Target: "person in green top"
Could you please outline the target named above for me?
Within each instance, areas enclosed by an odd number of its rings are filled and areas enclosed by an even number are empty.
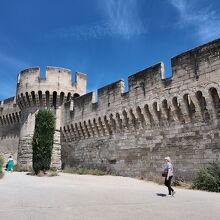
[[[13,161],[12,156],[9,156],[7,164],[7,171],[13,171],[14,162]]]

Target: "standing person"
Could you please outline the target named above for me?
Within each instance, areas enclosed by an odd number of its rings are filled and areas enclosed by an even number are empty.
[[[173,188],[171,186],[171,182],[173,175],[173,165],[172,165],[170,157],[166,157],[164,158],[165,160],[165,165],[163,173],[165,175],[162,175],[166,178],[165,179],[164,185],[168,187],[168,189],[169,195],[170,195],[174,196],[175,192]]]
[[[13,161],[12,156],[9,156],[7,163],[7,171],[13,171],[14,162]]]

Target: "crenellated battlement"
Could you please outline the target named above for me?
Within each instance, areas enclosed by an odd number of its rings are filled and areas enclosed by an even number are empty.
[[[211,72],[216,70],[219,68],[220,46],[220,39],[217,39],[213,41],[190,50],[180,54],[176,56],[171,59],[172,72],[173,80],[178,81],[184,81],[190,79],[194,79],[198,80],[200,78],[205,79],[207,74],[211,73]]]
[[[97,96],[99,101],[95,102],[95,93],[92,92],[79,97],[74,100],[74,113],[68,121],[63,122],[63,126],[81,124],[81,126],[77,125],[83,130],[87,130],[86,125],[88,122],[94,127],[98,120],[100,122],[99,129],[104,129],[103,135],[106,134],[112,135],[112,132],[107,132],[107,127],[111,127],[111,122],[108,122],[108,119],[112,121],[117,119],[118,126],[122,129],[121,122],[124,127],[130,127],[135,129],[141,125],[142,129],[150,128],[153,126],[158,126],[162,127],[174,124],[183,124],[213,121],[220,118],[220,110],[219,95],[220,85],[212,82],[207,82],[207,84],[204,88],[203,85],[199,86],[197,81],[197,87],[187,88],[184,84],[183,88],[179,88],[179,93],[176,93],[176,87],[171,88],[168,90],[163,90],[153,95],[149,96],[143,93],[134,97],[131,92],[127,92],[125,97],[124,93],[119,93],[115,95],[108,93],[108,96],[104,95],[105,99],[100,96],[106,93],[101,93]],[[107,89],[109,88],[115,88],[116,84],[111,84],[100,89],[102,91],[116,91]],[[104,120],[107,124],[103,126]],[[87,135],[87,138],[92,136]],[[114,129],[116,133],[118,131]]]
[[[162,79],[165,79],[164,65],[163,62],[160,62],[160,63],[153,65],[134,74],[129,76],[128,78],[129,92],[131,91],[135,91],[136,89],[140,87],[142,88],[151,89],[159,84],[159,86],[162,82]]]
[[[28,79],[32,80],[30,79],[35,79],[40,77],[40,67],[31,67],[33,68],[28,68],[21,71],[19,75],[18,73],[18,84],[21,80],[22,81],[28,78]]]
[[[124,93],[125,89],[125,84],[123,80],[119,80],[103,87],[97,90],[97,101],[93,93],[88,94],[77,98],[74,102],[74,114],[65,122],[62,124],[67,124],[71,121],[85,120],[88,117],[94,117],[107,115],[109,117],[116,110],[121,113],[135,107],[132,111],[130,118],[136,116],[141,112],[136,112],[136,107],[138,106],[144,108],[144,102],[148,107],[151,115],[155,117],[155,121],[158,121],[158,117],[159,111],[167,112],[169,108],[173,110],[178,109],[180,105],[186,105],[183,111],[187,111],[189,103],[193,103],[197,108],[198,113],[202,107],[198,104],[201,104],[202,100],[206,99],[207,108],[212,108],[213,96],[218,96],[219,83],[215,83],[220,81],[220,39],[214,41],[185,52],[172,58],[172,76],[168,79],[165,78],[165,70],[163,62],[151,66],[129,76],[128,79],[128,92]],[[217,117],[215,113],[210,113],[214,118]],[[85,97],[90,97],[86,102],[84,101]],[[163,109],[164,105],[168,109]],[[165,115],[163,117],[167,118],[169,116]],[[175,117],[180,118],[180,116]]]
[[[4,100],[0,101],[0,107],[4,108],[8,108],[13,107],[16,103],[16,97],[13,96],[13,97],[8,98]]]
[[[0,119],[1,125],[3,125],[16,123],[20,120],[15,120],[13,119],[18,119],[19,117],[20,108],[19,107],[16,103],[16,97],[11,97],[9,98],[4,100],[0,102]]]

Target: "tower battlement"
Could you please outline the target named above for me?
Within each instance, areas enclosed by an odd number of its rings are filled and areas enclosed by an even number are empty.
[[[40,67],[36,67],[23,70],[18,76],[17,89],[17,93],[16,97],[21,108],[28,105],[34,105],[39,102],[41,106],[46,106],[51,105],[50,103],[56,102],[56,106],[64,103],[63,101],[67,100],[67,101],[71,99],[71,97],[78,96],[82,95],[86,93],[86,84],[87,80],[86,78],[86,74],[78,73],[78,71],[75,75],[75,81],[72,81],[72,71],[68,69],[59,67],[55,67],[48,66],[46,69],[46,77],[44,78],[40,77]],[[59,100],[59,102],[56,101]]]
[[[58,93],[66,90],[74,92],[76,88],[80,90],[80,94],[82,94],[86,92],[86,75],[81,73],[76,73],[75,76],[76,80],[72,82],[72,71],[68,69],[59,67],[53,67],[47,66],[46,69],[46,77],[41,79],[40,74],[40,67],[29,68],[22,71],[18,74],[17,89],[17,93],[18,95],[22,93],[24,94],[27,92],[35,91],[37,87],[37,90],[53,92],[51,91],[57,91]]]

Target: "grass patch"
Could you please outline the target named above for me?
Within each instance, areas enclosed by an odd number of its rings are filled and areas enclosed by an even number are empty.
[[[65,167],[63,171],[65,173],[69,173],[83,175],[95,175],[99,176],[108,175],[108,173],[104,171],[97,169],[79,168],[81,167]]]
[[[184,178],[180,176],[176,176],[174,179],[174,181],[172,183],[173,186],[182,187],[188,189],[192,189],[192,184],[188,182],[185,182]]]
[[[173,177],[171,185],[175,187],[178,187],[188,189],[192,189],[192,183],[188,182],[185,182],[184,178],[180,176],[177,176]],[[165,178],[159,175],[150,174],[146,177],[142,176],[138,178],[138,179],[146,181],[150,181],[160,185],[164,185]]]
[[[48,174],[49,178],[50,177],[58,176],[58,172],[56,171],[50,171]]]
[[[53,167],[49,168],[51,169],[46,172],[41,171],[37,174],[35,174],[34,169],[33,171],[32,167],[28,166],[30,167],[26,166],[22,166],[18,164],[14,166],[13,171],[16,172],[28,172],[27,175],[34,176],[42,177],[47,176],[51,177],[56,176],[58,176],[58,172],[57,168]]]
[[[58,171],[49,171],[45,172],[41,171],[37,174],[33,171],[32,172],[28,172],[27,175],[41,177],[50,177],[59,176],[58,173]]]
[[[39,177],[51,177],[58,176],[58,171],[49,171],[45,172],[41,171],[37,174],[33,173],[35,175]]]
[[[13,167],[13,171],[16,172],[32,172],[33,171],[32,167],[28,166],[24,166],[17,164]]]

